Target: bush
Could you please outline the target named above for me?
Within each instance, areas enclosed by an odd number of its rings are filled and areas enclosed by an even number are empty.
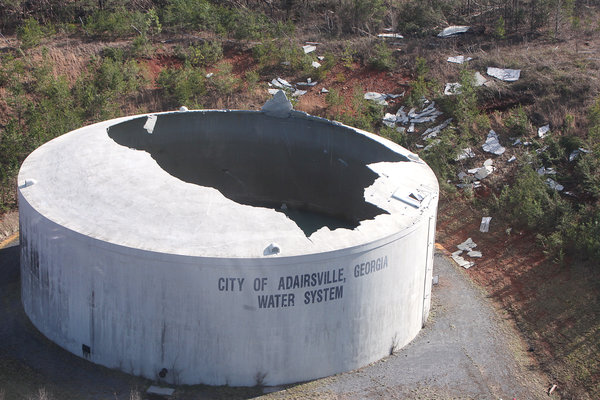
[[[396,63],[393,57],[393,51],[388,47],[384,41],[379,41],[374,47],[372,56],[369,59],[369,65],[373,68],[380,70],[390,70],[394,68]]]
[[[433,30],[446,23],[446,18],[444,14],[446,10],[445,2],[426,2],[418,0],[411,0],[400,7],[398,14],[397,27],[400,32],[415,36],[425,36],[431,34]]]
[[[188,63],[181,68],[167,68],[161,71],[157,82],[160,88],[162,88],[166,96],[165,102],[168,106],[177,107],[184,105],[190,108],[202,108],[202,97],[206,95],[205,76],[205,71],[199,68],[195,68]]]
[[[97,10],[86,19],[85,28],[90,34],[111,39],[122,37],[130,37],[136,33],[141,34],[145,34],[142,30],[146,24],[146,14],[140,11],[129,11],[124,8],[119,8],[115,10]]]
[[[506,186],[502,191],[500,197],[500,204],[514,224],[531,229],[540,230],[548,230],[556,226],[561,221],[563,216],[569,211],[568,203],[561,199],[557,192],[549,188],[535,170],[526,164],[520,171],[514,183],[510,186]]]
[[[204,41],[197,45],[191,45],[188,49],[186,56],[186,59],[195,67],[204,67],[212,65],[223,58],[223,49],[221,43],[215,40],[210,41]]]
[[[510,114],[506,120],[505,126],[510,129],[510,134],[516,136],[527,136],[532,132],[532,127],[528,117],[521,104],[515,109],[511,110]]]
[[[38,45],[44,36],[44,32],[42,28],[36,19],[32,18],[27,18],[23,23],[17,30],[17,36],[20,41],[23,48],[30,48]]]

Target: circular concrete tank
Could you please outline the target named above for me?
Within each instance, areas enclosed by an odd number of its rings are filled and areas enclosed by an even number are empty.
[[[261,111],[197,111],[164,113],[115,119],[82,128],[55,139],[30,154],[19,173],[22,297],[25,313],[44,335],[67,350],[99,364],[149,378],[165,375],[164,380],[178,384],[243,385],[273,385],[308,380],[358,368],[386,356],[411,341],[426,321],[429,309],[438,183],[428,166],[408,150],[372,134],[293,110],[273,111],[266,107]]]

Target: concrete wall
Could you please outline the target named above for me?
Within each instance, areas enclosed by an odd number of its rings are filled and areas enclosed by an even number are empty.
[[[21,244],[22,299],[26,313],[37,328],[50,339],[69,351],[103,365],[153,379],[163,367],[169,370],[166,380],[174,383],[224,385],[254,385],[264,375],[264,384],[272,385],[307,380],[357,368],[388,355],[393,347],[400,348],[414,338],[426,319],[430,305],[431,277],[437,196],[433,196],[420,222],[388,238],[342,250],[305,256],[246,259],[211,258],[163,254],[116,245],[74,232],[42,216],[26,200],[27,186],[19,189]],[[281,279],[309,274],[308,288],[279,288]]]

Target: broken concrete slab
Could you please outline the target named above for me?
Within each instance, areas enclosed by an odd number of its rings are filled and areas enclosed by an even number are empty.
[[[150,395],[163,396],[172,396],[174,393],[175,389],[172,388],[162,387],[152,385],[147,389],[146,393]]]
[[[493,77],[502,81],[511,82],[517,81],[520,77],[521,70],[511,69],[505,69],[493,67],[487,67],[487,74]]]
[[[426,140],[435,137],[452,122],[452,118],[449,118],[439,125],[431,128],[429,128],[422,134],[422,138]]]
[[[469,238],[457,246],[458,249],[462,251],[469,251],[478,246],[477,245],[469,236]]]
[[[479,251],[472,250],[467,253],[467,256],[474,258],[480,258],[482,257],[482,253]]]
[[[471,28],[468,26],[450,26],[444,29],[436,36],[441,37],[451,37],[459,34],[466,33]]]
[[[482,217],[482,219],[480,225],[480,232],[486,233],[489,232],[490,220],[491,222],[492,217]]]
[[[452,253],[452,259],[460,266],[466,269],[468,269],[474,265],[474,262],[468,261],[463,258],[460,254],[463,251],[458,251],[460,252],[456,252]]]
[[[270,99],[265,103],[261,109],[262,112],[269,116],[280,118],[287,118],[290,114],[293,107],[291,103],[287,98],[283,90],[278,90],[276,94]]]
[[[304,53],[307,54],[312,52],[316,50],[316,46],[314,45],[309,44],[302,46]]]
[[[463,64],[465,62],[472,60],[472,58],[470,57],[466,57],[462,55],[458,55],[460,56],[454,56],[448,57],[447,61],[453,63],[459,64]]]
[[[499,138],[497,134],[494,130],[490,130],[487,137],[486,141],[482,147],[484,151],[497,155],[501,155],[506,151],[505,147],[501,146],[499,142]]]
[[[383,124],[384,124],[389,127],[395,127],[397,118],[396,114],[386,113],[383,118]]]
[[[572,162],[582,153],[586,154],[590,152],[589,150],[583,148],[579,148],[570,153],[569,157],[569,161]]]
[[[494,166],[484,166],[482,167],[477,169],[474,175],[476,179],[480,180],[485,178],[495,171]]]
[[[379,38],[389,38],[398,39],[402,39],[404,38],[401,34],[395,33],[381,33],[376,35]]]
[[[386,100],[386,95],[381,93],[375,92],[367,92],[363,95],[364,99],[373,101],[381,105],[387,106],[388,104]]]
[[[475,155],[474,151],[470,148],[465,148],[461,150],[457,156],[456,155],[455,161],[459,161],[464,160],[469,158],[473,158],[476,156]]]
[[[298,97],[303,95],[307,93],[307,91],[305,90],[296,89],[292,94],[293,97]]]
[[[552,189],[560,192],[561,191],[564,189],[564,186],[562,185],[550,178],[547,178],[545,183]]]
[[[549,124],[543,126],[538,128],[538,137],[540,138],[544,138],[545,135],[550,131],[550,127]]]
[[[455,83],[446,83],[445,86],[444,91],[444,95],[454,95],[462,93],[461,89],[462,85],[457,82],[453,82]]]
[[[483,75],[478,72],[475,72],[474,76],[475,82],[475,86],[480,86],[485,85],[489,82],[488,81]]]

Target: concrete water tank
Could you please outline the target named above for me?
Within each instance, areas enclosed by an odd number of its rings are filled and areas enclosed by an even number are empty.
[[[379,136],[290,109],[288,103],[275,101],[259,111],[182,111],[120,118],[91,125],[63,135],[38,148],[25,161],[19,173],[22,297],[25,312],[42,333],[66,350],[102,365],[152,379],[160,375],[167,381],[179,384],[242,385],[274,385],[308,380],[355,369],[382,358],[411,341],[425,323],[429,310],[438,185],[430,168],[416,155]]]

